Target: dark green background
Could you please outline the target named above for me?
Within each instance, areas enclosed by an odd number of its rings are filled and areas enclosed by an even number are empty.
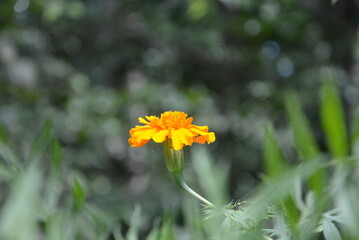
[[[0,120],[9,134],[12,147],[26,161],[27,149],[47,119],[54,124],[54,132],[63,147],[65,178],[71,179],[75,174],[86,187],[86,200],[111,216],[126,219],[136,203],[143,205],[144,217],[150,222],[168,208],[176,208],[182,197],[166,170],[162,156],[162,145],[152,143],[140,148],[130,148],[127,142],[129,129],[137,124],[137,118],[147,115],[157,115],[166,110],[181,110],[194,117],[196,125],[208,125],[218,138],[214,144],[202,146],[210,151],[216,161],[230,167],[228,178],[228,193],[231,199],[239,199],[248,194],[260,179],[262,170],[262,147],[263,123],[267,120],[273,122],[288,159],[297,161],[292,148],[293,143],[284,112],[284,92],[294,89],[298,93],[311,122],[314,133],[323,151],[328,151],[324,145],[318,118],[318,88],[321,84],[319,72],[325,65],[335,69],[336,78],[345,107],[346,115],[351,116],[359,100],[359,42],[358,38],[359,4],[357,0],[322,1],[268,0],[224,0],[220,1],[192,0],[188,1],[90,0],[86,1],[1,0],[0,7]],[[191,179],[190,148],[186,147],[186,171]],[[45,175],[49,170],[48,155],[43,158],[41,168]],[[1,190],[0,203],[4,201],[9,189],[5,186]]]

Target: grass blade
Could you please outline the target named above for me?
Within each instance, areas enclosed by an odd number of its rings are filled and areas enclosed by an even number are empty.
[[[301,108],[300,104],[296,95],[294,92],[288,92],[285,100],[287,113],[292,127],[296,145],[299,155],[305,160],[310,160],[310,159],[318,156],[320,152],[311,130],[310,129],[309,124]]]
[[[141,221],[141,213],[142,209],[141,206],[137,205],[135,208],[133,213],[131,217],[130,223],[130,227],[126,236],[126,240],[137,240],[138,238],[138,234],[139,228]]]
[[[3,142],[8,143],[9,141],[8,135],[6,129],[6,128],[1,122],[0,125],[0,140]]]
[[[273,129],[272,125],[268,123],[268,124],[265,125],[264,130],[264,149],[263,149],[265,165],[265,171],[267,176],[271,178],[274,178],[281,175],[286,167],[286,165],[283,154],[279,145]]]
[[[159,240],[174,240],[173,227],[172,228],[173,222],[173,217],[171,214],[167,214],[164,219],[161,225],[160,231],[159,234]]]
[[[12,150],[9,145],[9,140],[6,129],[4,125],[0,123],[0,155],[6,162],[8,164],[12,167],[18,168],[19,166],[20,161]]]
[[[72,187],[73,198],[74,208],[77,210],[82,209],[85,204],[85,192],[81,184],[77,178],[75,178],[73,182]]]
[[[51,153],[52,167],[54,171],[54,172],[59,173],[61,170],[62,157],[62,153],[60,145],[57,139],[53,139],[53,140],[51,144]]]
[[[52,134],[52,123],[48,120],[46,120],[39,134],[33,143],[31,147],[30,152],[29,158],[30,162],[31,162],[39,158],[43,153],[50,143],[51,142]]]
[[[31,239],[39,239],[37,224],[37,214],[34,210],[38,200],[40,184],[41,184],[41,175],[38,165],[32,164],[17,181],[15,187],[13,187],[10,195],[7,199],[2,209],[0,217],[0,239],[24,240]]]
[[[324,81],[320,91],[321,115],[322,123],[326,137],[329,149],[333,157],[342,158],[346,156],[348,151],[348,147],[346,127],[344,117],[342,105],[338,90],[333,79],[333,73],[329,69],[325,69],[322,73]]]
[[[205,197],[215,205],[219,206],[224,205],[228,203],[228,199],[226,191],[226,180],[228,170],[228,166],[222,165],[221,167],[215,166],[214,167],[213,160],[210,155],[203,147],[198,146],[192,148],[192,163],[194,167],[195,172],[198,177],[200,184],[205,193]]]
[[[20,162],[19,160],[8,144],[7,142],[3,141],[3,139],[0,139],[0,155],[6,162],[8,164],[12,167],[18,168],[20,164]]]
[[[311,161],[319,156],[320,152],[318,146],[310,129],[309,124],[302,110],[298,99],[295,93],[291,92],[286,95],[286,107],[290,122],[292,127],[296,145],[299,154],[304,161]],[[324,188],[325,184],[325,171],[322,169],[312,175],[309,181],[310,188],[316,192],[317,194],[321,194],[321,192]]]
[[[357,108],[355,112],[355,114],[354,119],[352,123],[353,125],[353,129],[351,138],[352,140],[351,142],[352,152],[355,156],[359,156],[359,108]]]

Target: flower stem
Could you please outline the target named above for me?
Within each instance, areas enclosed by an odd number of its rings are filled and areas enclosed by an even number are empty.
[[[185,182],[183,178],[183,172],[181,171],[177,171],[175,172],[171,172],[171,174],[175,181],[178,186],[182,189],[196,198],[204,203],[209,206],[214,207],[214,204],[213,204],[197,193],[188,186]]]

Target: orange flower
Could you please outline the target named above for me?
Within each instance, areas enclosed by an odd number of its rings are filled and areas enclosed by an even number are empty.
[[[198,126],[192,124],[193,118],[191,117],[187,118],[187,114],[179,111],[168,111],[161,114],[160,118],[153,116],[146,116],[147,121],[143,118],[139,118],[139,122],[146,125],[141,126],[137,126],[131,129],[130,132],[131,137],[128,141],[131,147],[140,147],[146,144],[151,139],[158,144],[167,140],[167,139],[171,139],[174,150],[180,150],[186,145],[192,145],[193,142],[204,144],[205,142],[210,143],[215,141],[215,134],[212,132],[208,132],[208,126]]]

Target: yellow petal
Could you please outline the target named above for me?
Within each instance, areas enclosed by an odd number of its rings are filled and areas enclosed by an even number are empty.
[[[166,139],[172,139],[172,145],[175,150],[180,150],[186,145],[191,145],[195,142],[202,143],[210,143],[215,141],[215,134],[212,132],[208,132],[208,126],[199,126],[192,124],[194,118],[186,116],[188,115],[183,112],[177,111],[168,111],[161,114],[160,117],[152,116],[146,116],[137,120],[144,125],[135,127],[130,130],[130,138],[128,141],[132,147],[143,146],[151,139],[158,143],[166,141]]]
[[[158,119],[158,117],[154,116],[146,116],[146,119],[151,122],[152,121],[155,119]]]
[[[189,128],[190,131],[194,133],[196,134],[194,135],[207,135],[208,133],[208,129],[207,131],[205,130],[201,130],[197,128],[191,127],[193,128]]]
[[[183,148],[183,144],[180,137],[180,131],[178,130],[172,130],[171,133],[172,144],[174,149],[177,150],[179,150]]]
[[[190,128],[194,128],[199,130],[202,131],[208,132],[208,126],[204,126],[190,125]]]
[[[152,139],[157,143],[160,143],[165,141],[168,135],[169,131],[167,130],[160,130],[160,131],[152,135]]]
[[[149,124],[151,123],[147,121],[143,118],[141,117],[137,119],[139,120],[138,121],[141,123],[145,124]]]
[[[178,130],[179,132],[179,136],[182,143],[186,145],[192,145],[193,141],[194,134],[188,130],[184,128],[182,128]]]
[[[209,135],[209,140],[210,142],[214,142],[216,139],[214,132],[210,132]]]
[[[174,130],[171,132],[171,136],[174,149],[177,150],[182,149],[184,145],[192,145],[194,138],[194,136],[192,132],[184,128],[180,128],[182,129]]]
[[[151,139],[152,135],[159,131],[155,128],[148,126],[138,126],[132,131],[131,135],[132,137],[137,138],[147,139],[147,140]]]

